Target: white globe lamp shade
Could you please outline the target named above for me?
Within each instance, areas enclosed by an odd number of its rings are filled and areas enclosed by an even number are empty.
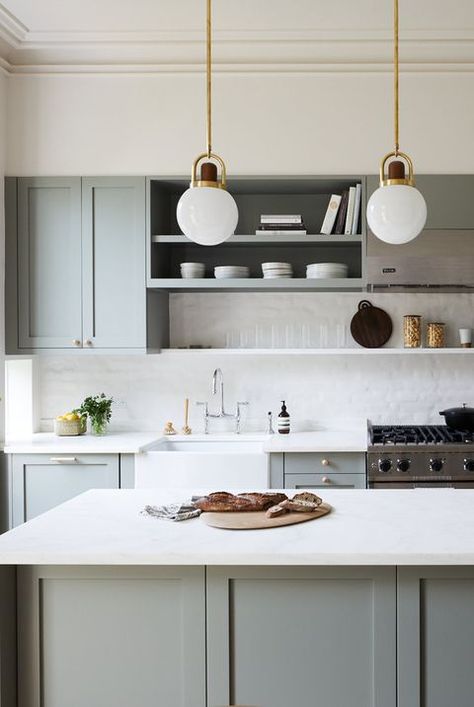
[[[210,246],[217,245],[225,241],[234,234],[238,221],[238,210],[234,199],[225,189],[216,187],[196,186],[188,189],[180,198],[177,208],[177,220],[181,230],[187,238],[201,245]]]
[[[367,207],[367,219],[369,227],[376,237],[385,242],[396,245],[406,243],[416,238],[423,229],[427,219],[427,209],[425,200],[422,194],[413,186],[402,184],[381,186],[371,195]]]

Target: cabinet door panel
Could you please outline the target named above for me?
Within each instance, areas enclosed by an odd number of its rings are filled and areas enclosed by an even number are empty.
[[[285,474],[285,488],[290,489],[308,489],[315,488],[319,489],[338,488],[366,488],[366,478],[364,474],[333,474],[329,471],[325,474]]]
[[[86,178],[82,180],[83,196],[82,214],[83,230],[84,341],[94,348],[144,348],[146,344],[146,290],[145,267],[145,178],[109,178]]]
[[[220,705],[256,705],[262,707],[307,707],[314,705],[329,707],[396,707],[396,612],[395,568],[314,568],[279,568],[209,567],[208,572],[208,681],[209,707]]]
[[[166,707],[205,707],[205,569],[200,567],[45,567],[20,567],[18,575],[19,651],[19,704],[23,707]]]
[[[12,477],[13,499],[13,525],[18,525],[92,488],[119,488],[119,460],[116,454],[93,454],[89,455],[62,455],[58,457],[54,455],[13,455],[13,473]]]
[[[20,178],[18,186],[18,254],[19,348],[75,348],[75,340],[80,342],[82,337],[81,252],[81,187],[80,178]]]
[[[398,571],[398,595],[399,599],[398,620],[398,679],[399,707],[445,707],[451,705],[458,707],[472,707],[474,691],[474,674],[472,668],[472,651],[474,644],[474,567],[423,567],[419,568],[401,567]]]

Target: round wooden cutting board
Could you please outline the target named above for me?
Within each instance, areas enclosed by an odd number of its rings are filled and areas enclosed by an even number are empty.
[[[351,321],[350,328],[352,336],[357,343],[366,348],[376,348],[381,347],[390,339],[392,332],[392,321],[389,315],[383,310],[374,306],[366,300],[362,300],[358,306],[358,311],[353,317]]]
[[[304,522],[316,519],[327,515],[331,510],[331,505],[322,502],[317,511],[310,513],[290,512],[284,515],[273,518],[266,518],[265,511],[247,512],[206,512],[201,514],[200,518],[209,526],[217,528],[237,530],[260,529],[280,527]]]

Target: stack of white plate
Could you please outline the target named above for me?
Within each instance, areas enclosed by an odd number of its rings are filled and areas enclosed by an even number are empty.
[[[291,263],[277,262],[268,262],[266,263],[262,263],[263,279],[287,278],[293,278],[293,269]]]
[[[306,277],[311,279],[347,278],[348,274],[348,266],[343,263],[316,263],[312,264],[307,264]]]
[[[205,278],[205,264],[196,262],[186,262],[180,264],[181,276],[184,279]]]
[[[250,278],[249,267],[245,266],[216,266],[214,269],[215,278],[220,279]]]

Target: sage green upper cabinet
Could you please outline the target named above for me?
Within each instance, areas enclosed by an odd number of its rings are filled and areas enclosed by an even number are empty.
[[[146,316],[145,243],[145,180],[141,178],[83,178],[82,183],[82,237],[83,329],[84,346],[97,348],[139,348],[146,345]]]
[[[474,186],[474,175],[419,175],[415,174],[415,180],[416,186],[423,195],[427,204],[427,221],[424,229],[445,229],[462,230],[474,228],[474,201],[472,197]],[[367,178],[367,192],[368,198],[379,185],[379,176],[372,175]]]
[[[18,346],[22,349],[47,348],[70,348],[79,345],[82,337],[81,264],[81,178],[25,178],[18,181],[18,296]]]
[[[6,178],[6,353],[38,353],[49,350],[144,352],[148,349],[158,350],[165,340],[168,329],[167,294],[146,290],[146,212],[145,177]]]

